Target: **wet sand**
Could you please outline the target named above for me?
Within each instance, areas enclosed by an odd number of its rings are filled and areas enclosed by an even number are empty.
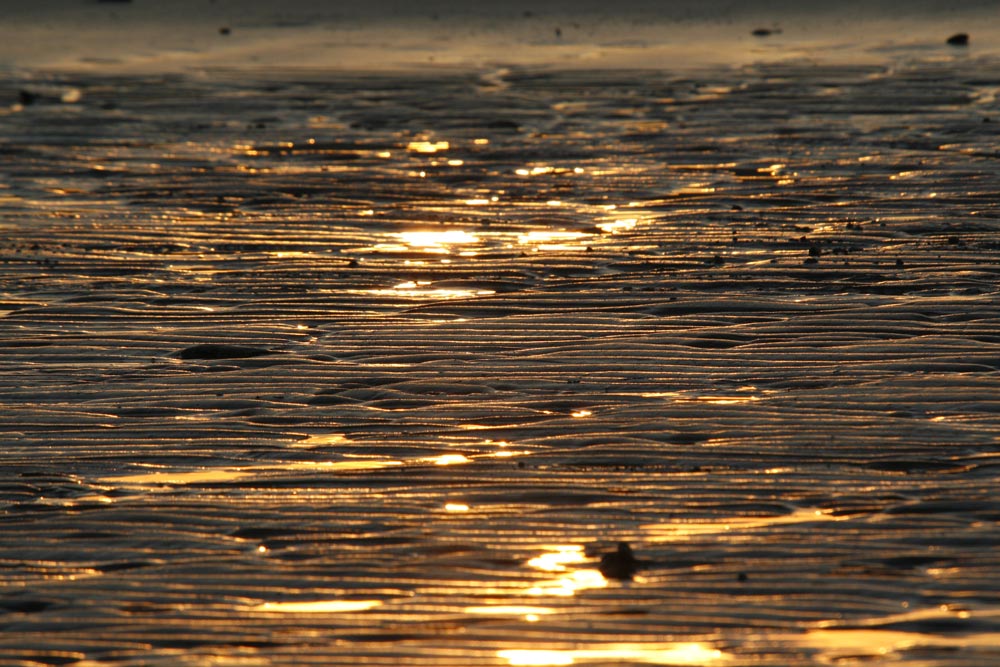
[[[0,663],[16,665],[401,665],[811,665],[815,664],[990,665],[1000,659],[998,451],[1000,344],[999,61],[941,45],[865,50],[865,62],[821,63],[792,54],[751,65],[600,69],[519,64],[380,72],[282,67],[143,72],[81,67],[12,69],[0,84],[0,227],[0,521]],[[602,577],[599,567],[620,542],[629,542],[641,566],[632,580]]]

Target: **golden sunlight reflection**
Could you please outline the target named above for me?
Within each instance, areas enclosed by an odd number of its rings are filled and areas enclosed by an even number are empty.
[[[604,588],[608,586],[608,582],[598,569],[578,569],[567,573],[553,580],[539,583],[527,589],[527,594],[535,596],[547,596],[570,597],[582,590]]]
[[[436,465],[443,466],[470,463],[472,460],[461,454],[446,454],[435,457],[430,457],[423,460],[433,463]]]
[[[555,596],[566,597],[571,596],[582,590],[608,587],[608,582],[597,569],[572,569],[567,566],[583,564],[588,560],[581,545],[555,545],[547,547],[549,551],[528,561],[528,566],[541,571],[562,574],[553,579],[535,583],[526,590],[527,594],[534,596]]]
[[[376,600],[319,600],[317,601],[266,602],[250,607],[250,611],[276,613],[340,613],[366,611],[382,605],[382,601]]]
[[[583,409],[572,412],[571,415],[574,418],[583,418],[588,417],[593,415],[592,411]]]
[[[447,512],[460,513],[468,512],[470,510],[470,506],[466,504],[462,503],[453,503],[447,503],[444,508]]]
[[[176,486],[228,482],[260,474],[278,474],[295,471],[340,472],[371,470],[404,465],[402,461],[386,459],[366,458],[358,458],[333,461],[293,461],[241,467],[225,467],[196,470],[169,470],[157,469],[147,472],[101,478],[101,482],[131,486],[151,487],[156,486]],[[444,457],[436,457],[435,461]]]
[[[527,565],[532,568],[549,572],[562,572],[567,570],[567,565],[581,564],[587,561],[583,547],[578,545],[555,545],[546,547],[549,551],[528,561]]]
[[[349,471],[370,470],[403,465],[402,461],[383,459],[362,459],[358,458],[336,461],[302,462],[288,464],[276,469],[281,470],[312,470]]]
[[[720,664],[730,658],[727,654],[707,644],[699,642],[670,642],[652,644],[614,644],[586,649],[552,650],[515,649],[498,651],[497,656],[513,666],[544,666],[571,665],[585,663],[605,663],[623,661],[656,665],[670,665],[679,666]]]
[[[977,618],[988,623],[995,623],[1000,615],[1000,610],[993,608],[975,610],[953,609],[946,605],[923,609],[887,616],[855,620],[846,625],[842,620],[818,623],[803,634],[785,635],[780,638],[807,650],[820,652],[825,661],[838,662],[843,659],[857,660],[859,656],[883,656],[896,652],[922,647],[957,649],[992,649],[1000,645],[1000,632],[993,631],[952,633],[945,634],[904,630],[884,627],[893,624],[920,621],[949,621],[955,619]]]
[[[597,227],[608,233],[617,233],[627,231],[635,228],[638,223],[638,218],[627,218],[608,222],[598,223]]]
[[[761,400],[759,396],[734,396],[720,395],[718,396],[700,396],[696,397],[696,400],[707,403],[719,405],[728,405],[755,402]]]
[[[308,448],[320,446],[337,445],[344,445],[352,442],[342,433],[327,433],[325,434],[319,434],[311,436],[303,440],[293,443],[292,446],[302,448]]]
[[[756,386],[749,385],[739,387],[729,393],[721,394],[705,394],[689,391],[645,392],[640,395],[644,398],[669,398],[679,403],[684,402],[695,402],[719,405],[731,405],[756,402],[762,400],[761,393]]]
[[[682,541],[693,537],[733,533],[739,531],[778,525],[833,521],[843,519],[814,508],[799,508],[789,514],[774,516],[758,516],[736,517],[714,520],[700,520],[694,521],[648,524],[641,526],[651,541],[660,542]]]
[[[379,295],[405,296],[415,299],[445,300],[450,299],[464,299],[482,296],[490,296],[495,294],[495,290],[481,289],[464,289],[437,287],[433,287],[431,281],[406,281],[398,284],[388,289],[359,290],[359,293]]]
[[[479,239],[476,235],[462,230],[448,230],[444,231],[419,231],[403,232],[397,235],[401,241],[411,248],[431,252],[447,254],[451,251],[450,246],[479,243]]]
[[[111,483],[129,485],[180,485],[232,481],[250,475],[248,471],[230,468],[211,469],[188,471],[161,471],[105,478],[101,481]]]
[[[523,605],[487,605],[483,606],[471,606],[464,609],[464,613],[476,615],[513,616],[522,616],[527,622],[536,622],[541,616],[555,614],[557,610],[550,607]]]
[[[520,168],[515,170],[515,174],[523,176],[534,176],[554,173],[556,168],[549,166],[537,166],[529,169],[525,168]]]
[[[583,232],[562,230],[558,231],[545,231],[535,230],[518,236],[518,243],[522,245],[530,245],[539,250],[555,250],[580,249],[584,246],[578,243],[574,244],[570,242],[577,241],[588,235]]]
[[[428,141],[413,141],[408,143],[407,150],[419,153],[434,153],[447,150],[451,147],[448,141],[438,141],[434,142]]]

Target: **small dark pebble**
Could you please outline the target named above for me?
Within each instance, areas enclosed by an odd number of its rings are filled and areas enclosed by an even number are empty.
[[[609,553],[603,555],[600,562],[599,570],[604,577],[609,579],[630,580],[638,569],[639,562],[635,557],[629,544],[625,542],[619,543],[616,551]]]
[[[967,33],[958,33],[953,35],[947,39],[947,44],[954,46],[968,46],[969,42],[969,37]]]
[[[241,345],[221,344],[199,344],[180,351],[177,356],[182,359],[203,359],[207,360],[218,359],[227,359],[248,358],[274,354],[268,349]]]
[[[812,257],[818,257],[823,254],[821,249],[817,246],[811,246],[808,251],[808,254]]]
[[[742,211],[745,209],[741,206],[735,204],[731,206],[731,210],[736,211]]]
[[[901,259],[896,259],[896,260],[895,264],[897,268],[904,268],[905,264],[903,260]]]
[[[782,30],[778,29],[758,28],[753,30],[751,34],[756,37],[766,37],[770,36],[774,34],[780,34]]]
[[[228,27],[220,27],[219,30],[219,34],[225,36],[227,36],[231,34],[231,29]]]
[[[38,98],[37,94],[21,89],[18,94],[19,102],[22,106],[27,106],[35,103]]]
[[[737,580],[740,582],[747,582],[748,580],[748,575],[744,572],[739,572],[737,576]]]
[[[959,237],[953,235],[948,238],[947,241],[949,245],[957,245],[961,242]]]
[[[815,257],[809,257],[809,258],[804,259],[803,264],[808,265],[817,265],[819,260]]]

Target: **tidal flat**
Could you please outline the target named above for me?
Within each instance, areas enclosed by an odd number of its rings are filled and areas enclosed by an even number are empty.
[[[374,73],[271,69],[178,74],[20,73],[0,83],[0,282],[0,662],[11,665],[766,665],[865,664],[973,666],[1000,662],[1000,133],[1000,61],[949,56],[885,64],[818,64],[807,59],[683,71],[533,67]],[[604,578],[598,564],[623,541],[641,564],[632,579]]]

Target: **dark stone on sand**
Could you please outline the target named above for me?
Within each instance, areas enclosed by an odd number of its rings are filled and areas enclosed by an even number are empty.
[[[953,35],[947,39],[947,44],[954,46],[968,46],[969,42],[969,37],[967,33],[958,33]]]
[[[635,557],[633,552],[629,544],[625,542],[619,543],[616,551],[602,555],[599,570],[604,577],[609,579],[630,580],[637,571],[639,566],[639,562]]]
[[[231,34],[231,29],[228,27],[219,27],[219,34],[225,36],[227,36]]]
[[[249,358],[274,354],[268,349],[242,345],[220,344],[210,344],[198,344],[180,351],[177,356],[182,359],[201,359],[205,360]]]
[[[19,103],[23,106],[27,106],[32,104],[36,102],[38,98],[37,94],[21,89],[18,94]]]
[[[761,38],[770,36],[774,34],[781,34],[781,29],[758,28],[753,30],[751,34],[756,37],[761,37]]]
[[[818,257],[823,254],[821,249],[817,246],[811,246],[808,251],[808,254],[812,257]]]
[[[818,264],[819,260],[815,257],[807,257],[803,262],[804,265],[814,265]]]
[[[744,572],[739,572],[737,576],[737,580],[740,582],[747,582],[748,580],[748,575]]]

